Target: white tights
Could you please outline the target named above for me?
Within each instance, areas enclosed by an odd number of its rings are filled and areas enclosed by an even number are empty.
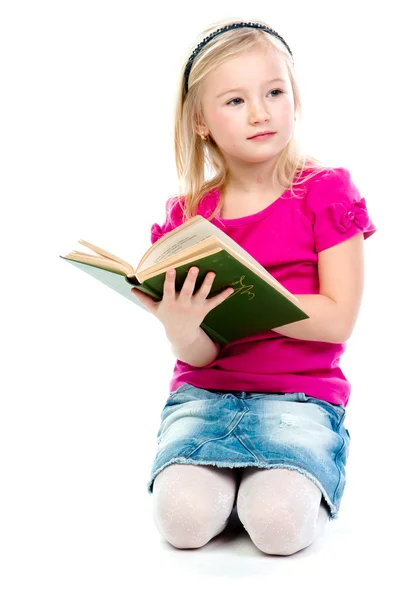
[[[329,509],[319,489],[309,478],[297,471],[283,468],[268,469],[253,467],[241,469],[222,468],[206,465],[174,464],[164,468],[154,480],[153,495],[154,519],[158,530],[169,543],[177,548],[199,548],[223,531],[228,523],[237,494],[237,514],[253,542],[262,552],[275,555],[290,555],[310,545],[322,531],[328,519]]]

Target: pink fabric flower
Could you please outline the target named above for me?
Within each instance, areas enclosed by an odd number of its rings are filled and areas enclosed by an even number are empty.
[[[151,227],[151,239],[154,241],[151,243],[155,243],[162,235],[163,234],[162,229],[158,223],[154,223]]]
[[[337,229],[344,233],[350,228],[352,224],[356,225],[361,230],[365,229],[369,223],[369,216],[367,212],[364,198],[359,201],[355,201],[348,205],[341,203],[334,203],[329,206],[329,212]]]

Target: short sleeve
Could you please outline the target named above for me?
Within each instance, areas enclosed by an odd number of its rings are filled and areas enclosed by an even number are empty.
[[[332,168],[312,182],[309,189],[307,200],[308,207],[312,218],[315,241],[315,249],[317,253],[362,232],[365,240],[377,230],[368,213],[365,198],[361,197],[360,192],[352,180],[349,171],[344,168]]]
[[[151,227],[151,244],[153,244],[167,233],[182,223],[182,210],[177,201],[179,197],[175,196],[168,199],[166,203],[165,210],[166,216],[163,224],[154,223]]]

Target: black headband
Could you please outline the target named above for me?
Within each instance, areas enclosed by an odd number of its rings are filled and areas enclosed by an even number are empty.
[[[193,52],[189,59],[185,69],[184,75],[185,85],[185,92],[188,93],[188,80],[193,61],[203,47],[212,39],[216,36],[222,33],[231,29],[247,27],[251,27],[260,29],[269,33],[275,36],[282,41],[288,50],[291,56],[293,57],[292,53],[288,45],[285,41],[277,32],[272,29],[268,27],[258,23],[244,22],[235,23],[218,29],[210,34],[200,42]]]

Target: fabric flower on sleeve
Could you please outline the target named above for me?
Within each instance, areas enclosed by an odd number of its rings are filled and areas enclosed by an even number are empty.
[[[353,224],[361,230],[366,229],[370,223],[370,219],[366,207],[365,201],[363,198],[358,201],[353,201],[350,205],[342,203],[333,203],[328,209],[332,220],[336,228],[343,233],[347,232]]]
[[[154,223],[151,227],[151,242],[152,244],[156,242],[161,236],[162,238],[163,232],[161,227],[158,223]]]

